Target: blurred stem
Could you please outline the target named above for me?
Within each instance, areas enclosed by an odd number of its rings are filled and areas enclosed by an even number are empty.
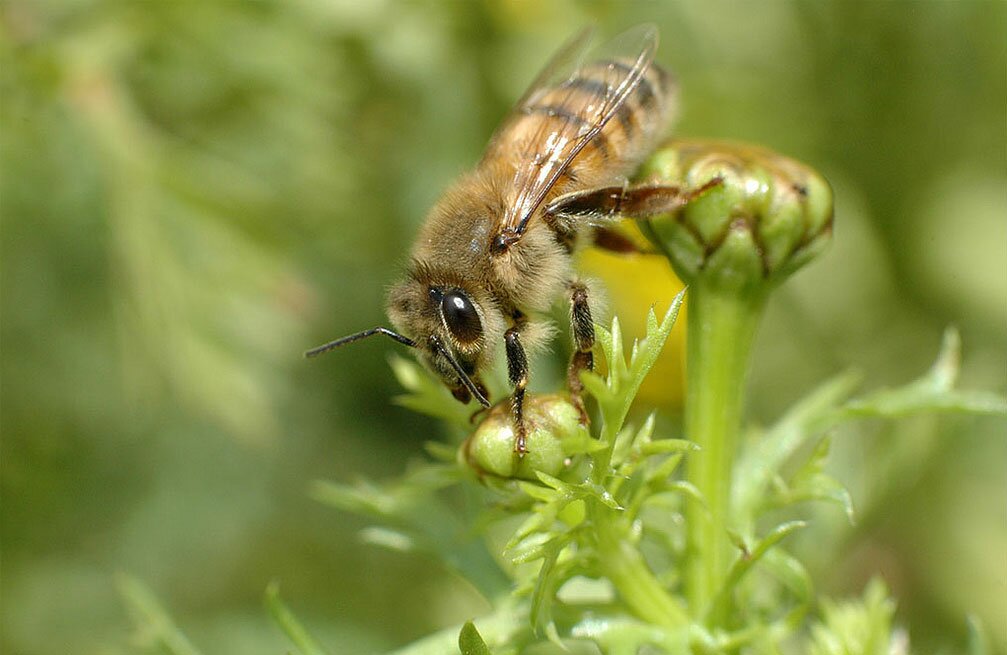
[[[689,288],[687,344],[687,383],[685,417],[686,435],[701,447],[701,451],[690,457],[687,472],[689,480],[701,493],[706,505],[691,502],[687,506],[687,522],[689,534],[686,580],[688,599],[693,616],[703,616],[723,582],[730,563],[734,547],[727,530],[733,461],[736,449],[751,347],[767,294],[765,288],[736,288],[699,275]],[[711,623],[717,625],[722,617],[711,616]]]
[[[640,618],[653,624],[669,628],[679,628],[688,624],[688,614],[679,601],[669,594],[656,578],[627,534],[628,528],[620,514],[596,500],[588,505],[594,529],[599,564],[603,573],[613,584],[628,607]]]

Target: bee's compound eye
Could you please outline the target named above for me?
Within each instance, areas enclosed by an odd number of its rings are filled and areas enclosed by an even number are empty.
[[[478,340],[482,334],[481,320],[472,302],[462,291],[452,291],[444,294],[441,303],[441,307],[445,321],[453,337],[464,344],[469,344]]]

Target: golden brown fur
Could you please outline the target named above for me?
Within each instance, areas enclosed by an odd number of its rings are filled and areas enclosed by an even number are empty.
[[[455,182],[430,211],[415,242],[408,278],[389,291],[388,314],[396,329],[418,342],[421,359],[463,400],[469,398],[445,354],[427,343],[432,338],[449,345],[457,362],[479,387],[478,374],[495,356],[509,327],[519,326],[523,345],[533,351],[541,348],[552,335],[551,327],[534,317],[549,308],[573,279],[572,253],[591,239],[591,225],[555,225],[543,219],[539,208],[518,240],[503,251],[493,251],[493,239],[500,233],[502,217],[518,200],[517,173],[528,164],[529,153],[551,152],[536,139],[551,138],[563,125],[568,131],[572,121],[588,122],[581,116],[599,99],[589,91],[599,84],[590,78],[605,67],[583,67],[577,80],[583,88],[547,90],[536,99],[537,105],[518,112],[495,137],[478,167]],[[652,65],[643,75],[643,81],[596,138],[581,151],[552,186],[544,202],[573,191],[622,183],[665,129],[671,114],[673,86],[667,74]],[[476,310],[482,330],[480,337],[471,343],[460,342],[448,327],[441,304],[444,291],[464,293]]]

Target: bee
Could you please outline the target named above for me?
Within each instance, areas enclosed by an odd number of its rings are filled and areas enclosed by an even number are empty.
[[[594,329],[587,286],[574,274],[573,254],[591,243],[615,251],[632,250],[632,242],[611,227],[615,217],[643,218],[677,209],[702,189],[690,192],[674,186],[628,186],[627,179],[668,129],[676,104],[677,86],[671,75],[653,62],[658,40],[657,28],[644,24],[591,51],[589,29],[567,41],[539,74],[498,129],[477,166],[450,186],[430,211],[415,242],[405,278],[389,290],[386,310],[394,328],[377,327],[338,339],[307,352],[310,357],[374,335],[384,335],[414,350],[421,362],[441,379],[457,400],[490,406],[487,390],[480,377],[503,346],[506,356],[516,454],[526,453],[526,430],[523,409],[529,374],[527,352],[542,347],[552,334],[548,325],[539,318],[563,294],[569,299],[574,348],[566,377],[571,399],[586,424],[580,372],[593,369]]]

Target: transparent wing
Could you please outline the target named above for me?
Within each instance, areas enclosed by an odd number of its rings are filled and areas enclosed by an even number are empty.
[[[492,141],[487,156],[493,156],[493,148],[502,148],[504,139],[517,139],[520,148],[513,186],[514,193],[500,224],[499,233],[519,237],[552,188],[578,155],[603,129],[638,85],[652,62],[657,45],[657,29],[653,26],[643,24],[588,53],[586,48],[591,32],[585,30],[566,43],[537,77]],[[548,119],[533,121],[528,118],[537,114],[546,114]]]

